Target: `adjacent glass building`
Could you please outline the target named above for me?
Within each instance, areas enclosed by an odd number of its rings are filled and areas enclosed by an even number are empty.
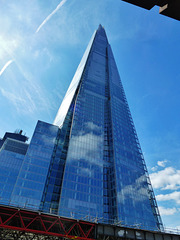
[[[12,133],[6,132],[3,138],[4,139],[0,139],[0,203],[2,204],[9,205],[10,203],[11,195],[14,187],[21,167],[24,159],[24,157],[27,151],[28,145],[26,142],[28,138],[26,136],[22,135],[22,131],[18,131],[20,132]]]
[[[163,228],[156,202],[142,153],[117,68],[104,28],[100,25],[98,29],[93,35],[66,94],[53,124],[54,125],[38,121],[34,134],[22,164],[14,187],[10,197],[10,204],[56,214],[62,216],[112,224],[119,224],[147,229],[155,230]]]

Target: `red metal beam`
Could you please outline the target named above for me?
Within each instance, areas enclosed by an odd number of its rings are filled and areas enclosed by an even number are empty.
[[[88,240],[95,240],[95,224],[93,223],[77,220],[67,218],[63,218],[55,215],[45,214],[40,212],[36,212],[22,209],[19,209],[7,206],[0,206],[0,228],[14,230],[24,232],[29,232],[37,234],[54,236],[59,237],[63,237],[71,239]]]

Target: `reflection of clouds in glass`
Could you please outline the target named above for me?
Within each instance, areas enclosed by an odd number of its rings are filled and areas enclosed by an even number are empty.
[[[92,173],[92,172],[93,171],[88,168],[82,167],[84,168],[80,168],[79,170],[79,174],[83,176],[90,177],[91,177]]]
[[[155,224],[154,219],[153,212],[157,210],[155,209],[154,208],[152,212],[151,206],[153,208],[149,200],[148,188],[145,175],[140,176],[135,182],[124,187],[123,187],[121,191],[117,192],[117,199],[118,203],[121,207],[123,209],[122,212],[124,211],[128,213],[129,217],[127,215],[127,220],[125,216],[125,220],[124,218],[125,223],[134,218],[133,222],[133,226],[138,227],[138,226],[151,227],[156,229],[156,222]],[[135,224],[139,225],[135,226]],[[136,236],[139,240],[138,236]],[[134,210],[137,209],[137,211]]]
[[[101,127],[97,125],[92,122],[87,122],[85,125],[87,128],[93,131],[93,130],[96,131],[101,131]]]
[[[90,133],[96,136],[102,135],[104,132],[104,128],[101,126],[99,126],[93,123],[93,122],[87,121],[89,122],[86,122],[79,127],[77,123],[77,126],[75,122],[74,125],[73,129],[77,130],[78,128],[77,134],[74,134],[73,130],[72,132],[72,136],[79,136],[88,135],[86,134]]]
[[[122,190],[117,193],[117,198],[119,203],[124,203],[124,200],[127,199],[131,198],[135,202],[142,202],[148,199],[149,199],[147,186],[145,185],[146,181],[146,177],[147,176],[143,175],[141,177],[136,180],[134,184],[132,184],[125,186]]]
[[[34,134],[33,139],[34,139],[33,142],[36,142],[38,144],[42,144],[49,147],[55,144],[56,138],[58,131],[58,127],[51,125],[48,124],[40,121],[38,121],[37,128]]]
[[[101,164],[103,164],[103,150],[102,146],[103,140],[102,135],[98,136],[92,133],[88,133],[80,136],[73,136],[70,141],[69,149],[68,154],[68,159],[75,160],[77,160],[82,159],[91,163],[93,162],[94,163],[98,165]]]
[[[139,239],[143,239],[144,237],[143,238],[143,233],[135,231],[137,232],[135,232],[136,234],[136,238]]]
[[[71,137],[68,152],[68,159],[71,161],[76,161],[81,159],[81,160],[96,164],[97,165],[103,165],[103,143],[104,139],[102,134],[100,134],[101,129],[102,128],[92,122],[87,122],[83,128],[83,130],[79,130],[77,135],[73,135],[73,132]]]
[[[123,230],[119,230],[121,231],[117,231],[119,232],[117,233],[119,237],[123,237],[125,235],[125,231]]]
[[[41,138],[44,144],[44,145],[49,146],[55,143],[56,137],[51,136],[50,138],[48,135],[48,137],[44,135],[42,135],[42,138]]]

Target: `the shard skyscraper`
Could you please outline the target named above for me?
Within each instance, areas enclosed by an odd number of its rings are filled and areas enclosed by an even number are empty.
[[[121,221],[127,225],[141,224],[151,228],[161,223],[156,203],[139,143],[125,95],[111,48],[108,42],[104,28],[100,26],[93,36],[90,42],[63,101],[54,122],[55,125],[62,127],[62,131],[67,131],[66,135],[67,139],[65,145],[66,145],[63,180],[61,190],[61,194],[58,211],[60,215],[78,217],[76,218],[88,217],[101,219],[105,222]]]
[[[93,35],[61,105],[53,125],[39,121],[27,152],[10,199],[11,204],[33,208],[67,217],[114,224],[119,224],[147,229],[157,230],[163,227],[150,181],[129,108],[110,45],[109,45],[104,28],[100,25],[98,29]]]

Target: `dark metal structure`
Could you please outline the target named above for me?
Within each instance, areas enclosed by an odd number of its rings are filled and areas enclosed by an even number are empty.
[[[1,205],[0,208],[0,240],[51,240],[66,239],[89,240],[119,240],[124,239],[131,240],[129,239],[140,240],[180,240],[180,233],[168,233],[159,231],[149,231],[141,229],[140,230],[140,226],[138,226],[131,228],[119,225],[110,225],[95,223],[67,218],[60,217],[56,215],[46,214],[39,212],[32,211],[28,210],[15,208]]]
[[[180,240],[180,234],[172,232],[170,233],[158,231],[149,231],[141,229],[141,227],[140,226],[136,226],[136,228],[131,228],[123,226],[119,226],[105,225],[99,224],[98,223],[96,233],[97,231],[97,236],[96,236],[98,240],[122,240],[120,239],[133,240]]]
[[[160,7],[159,9],[159,13],[166,16],[173,18],[177,20],[180,20],[180,1],[178,0],[121,0],[135,5],[146,9],[149,10],[151,9],[156,5]]]
[[[20,141],[20,142],[24,142],[24,144],[27,140],[28,142],[28,137],[22,134],[24,132],[21,130],[16,130],[14,133],[8,132],[7,131],[2,139],[0,139],[0,148],[2,147],[7,138]]]

